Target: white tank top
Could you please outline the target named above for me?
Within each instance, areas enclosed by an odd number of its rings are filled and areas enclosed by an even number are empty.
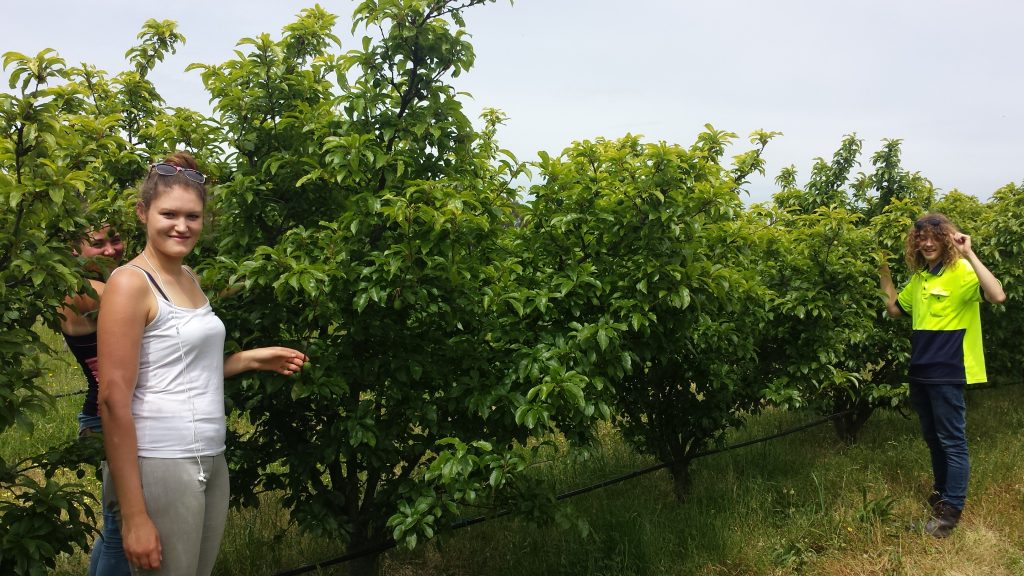
[[[167,300],[153,278],[141,268],[130,266],[147,276],[158,305],[156,317],[144,328],[139,359],[139,372],[132,402],[132,413],[136,430],[139,457],[180,458],[215,455],[224,453],[226,430],[223,379],[225,328],[208,303],[197,309],[177,306]]]

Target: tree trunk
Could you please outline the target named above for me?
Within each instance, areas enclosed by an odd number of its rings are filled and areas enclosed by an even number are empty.
[[[692,479],[689,467],[690,459],[678,459],[676,464],[669,466],[669,471],[672,477],[674,495],[679,503],[685,503],[691,493],[692,485]]]
[[[866,422],[874,411],[873,406],[860,405],[850,408],[851,411],[833,420],[833,424],[837,435],[842,442],[847,445],[852,445],[856,443],[859,434]]]
[[[371,529],[372,522],[365,519],[357,519],[352,526],[352,531],[346,551],[350,553],[357,553],[372,550],[376,551],[348,561],[347,566],[349,576],[378,576],[380,567],[379,562],[382,547],[384,543],[376,531]],[[359,515],[358,511],[352,512]]]

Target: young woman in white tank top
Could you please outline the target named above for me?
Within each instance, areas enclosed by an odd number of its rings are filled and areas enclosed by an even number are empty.
[[[136,213],[146,227],[146,245],[142,253],[111,276],[106,286],[98,328],[99,400],[107,459],[104,482],[115,487],[109,498],[120,520],[125,555],[134,570],[158,570],[157,574],[208,575],[212,571],[227,514],[228,483],[225,451],[224,378],[251,370],[274,371],[287,376],[299,371],[307,358],[303,353],[285,346],[250,349],[224,358],[224,327],[211,308],[194,274],[182,263],[200,237],[206,195],[204,178],[190,155],[180,152],[153,166],[142,185]]]

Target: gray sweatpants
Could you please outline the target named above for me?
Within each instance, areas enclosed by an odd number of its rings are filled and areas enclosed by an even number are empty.
[[[162,552],[161,569],[154,571],[132,569],[133,575],[188,576],[209,576],[212,572],[224,531],[229,499],[229,482],[226,461],[222,455],[201,457],[203,471],[207,478],[205,482],[199,481],[200,467],[197,458],[170,459],[138,457],[144,498],[147,512],[158,530]],[[121,517],[112,480],[104,468],[104,487],[110,486],[111,490],[104,490],[104,498],[121,523]]]

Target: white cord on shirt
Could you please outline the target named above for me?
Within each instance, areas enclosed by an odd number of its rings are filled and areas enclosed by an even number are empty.
[[[171,305],[170,308],[172,316],[172,321],[175,326],[176,333],[185,382],[185,388],[191,411],[191,417],[194,453],[198,463],[200,472],[197,478],[201,483],[205,483],[207,479],[200,457],[202,449],[201,441],[198,436],[195,418],[195,407],[190,388],[190,380],[180,332],[180,324],[177,320],[177,312],[174,304],[169,295],[165,297]],[[158,284],[163,288],[166,294],[166,286],[158,270],[150,261],[143,250],[142,255],[145,260],[153,270],[157,277]]]

